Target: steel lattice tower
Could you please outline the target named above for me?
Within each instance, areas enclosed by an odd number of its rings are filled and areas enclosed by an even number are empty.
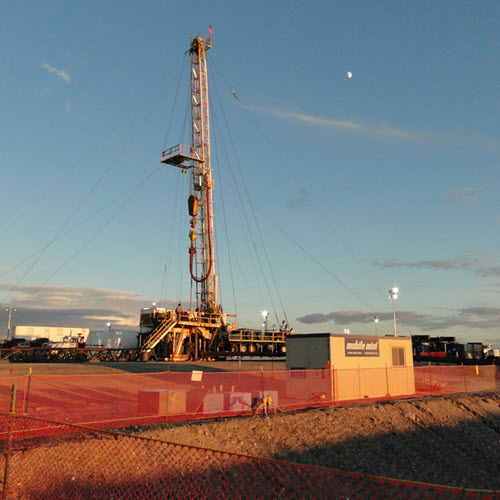
[[[191,278],[196,287],[197,304],[201,311],[215,312],[217,308],[217,277],[215,273],[215,237],[213,200],[212,196],[213,186],[210,151],[209,95],[206,56],[206,50],[211,46],[211,40],[199,37],[192,39],[189,51],[191,57],[191,105],[192,127],[192,143],[190,147],[180,144],[168,150],[163,153],[162,162],[182,168],[183,172],[192,168],[192,193],[189,200],[189,211],[191,216],[190,245],[190,266]]]

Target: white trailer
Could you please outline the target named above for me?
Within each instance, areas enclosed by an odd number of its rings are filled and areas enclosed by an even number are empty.
[[[123,330],[118,331],[118,330],[111,329],[108,331],[91,331],[86,341],[86,347],[104,347],[116,349],[133,349],[137,347],[137,331]]]
[[[90,332],[89,328],[69,327],[32,326],[19,325],[14,327],[14,331],[13,338],[22,338],[31,341],[38,339],[49,339],[50,342],[62,342],[64,338],[77,338],[81,335],[86,340]]]

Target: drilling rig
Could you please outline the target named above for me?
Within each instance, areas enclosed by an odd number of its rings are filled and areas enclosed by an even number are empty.
[[[196,309],[183,310],[180,304],[174,311],[153,306],[141,310],[139,344],[142,359],[147,360],[151,358],[177,361],[189,359],[195,360],[208,354],[267,353],[285,354],[285,334],[290,333],[284,327],[277,331],[237,329],[236,316],[225,314],[217,299],[217,276],[215,272],[215,239],[212,172],[210,149],[209,94],[207,71],[206,52],[211,46],[211,38],[204,39],[199,36],[191,41],[189,51],[191,59],[191,146],[179,144],[163,152],[161,162],[179,169],[184,174],[189,172],[192,177],[191,193],[188,199],[188,208],[190,220],[189,241],[189,265],[191,282],[195,292]]]
[[[192,179],[192,192],[188,199],[188,205],[190,220],[190,233],[189,264],[191,279],[195,289],[196,310],[183,311],[180,306],[175,311],[153,307],[141,310],[139,341],[143,359],[148,359],[151,353],[177,360],[189,358],[198,359],[201,353],[216,348],[213,344],[220,329],[226,326],[220,307],[217,303],[217,277],[215,273],[215,254],[212,169],[210,158],[210,133],[208,83],[206,59],[206,51],[211,45],[211,38],[205,40],[198,36],[192,40],[189,51],[191,58],[191,146],[179,144],[163,152],[161,162],[179,169],[184,173],[190,172]]]

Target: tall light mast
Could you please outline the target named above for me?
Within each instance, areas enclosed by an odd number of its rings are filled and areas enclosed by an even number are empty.
[[[191,243],[189,251],[191,280],[195,283],[196,291],[197,305],[201,311],[213,312],[217,311],[217,277],[215,273],[215,246],[213,200],[212,196],[213,186],[210,151],[210,137],[208,81],[206,61],[206,51],[211,45],[211,38],[205,40],[199,36],[192,40],[189,51],[191,56],[191,105],[192,127],[192,143],[190,147],[180,144],[163,152],[161,162],[181,168],[184,174],[188,169],[192,169],[192,192],[188,201],[189,213],[191,217],[190,239]]]
[[[11,320],[12,312],[15,312],[17,306],[15,305],[11,305],[7,304],[6,307],[6,311],[8,311],[8,315],[7,334],[7,340],[12,339],[11,330]]]

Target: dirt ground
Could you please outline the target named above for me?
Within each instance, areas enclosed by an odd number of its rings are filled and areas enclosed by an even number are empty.
[[[463,394],[358,405],[351,405],[286,413],[277,411],[275,415],[247,417],[128,429],[131,433],[172,442],[261,457],[280,459],[294,462],[398,479],[474,489],[500,490],[500,391],[475,394]],[[225,362],[176,364],[172,363],[117,363],[72,365],[64,364],[32,365],[34,375],[132,372],[161,371],[190,371],[198,368],[207,371],[284,369],[284,362],[259,362],[243,363]],[[1,364],[0,376],[27,374],[29,366]]]
[[[0,360],[0,377],[28,375],[30,368],[33,375],[84,375],[128,373],[149,373],[170,371],[175,372],[190,372],[194,370],[199,370],[208,372],[227,371],[255,371],[286,370],[285,362],[276,360],[248,361],[212,361],[176,363],[172,362],[140,362],[66,363],[11,363]]]

